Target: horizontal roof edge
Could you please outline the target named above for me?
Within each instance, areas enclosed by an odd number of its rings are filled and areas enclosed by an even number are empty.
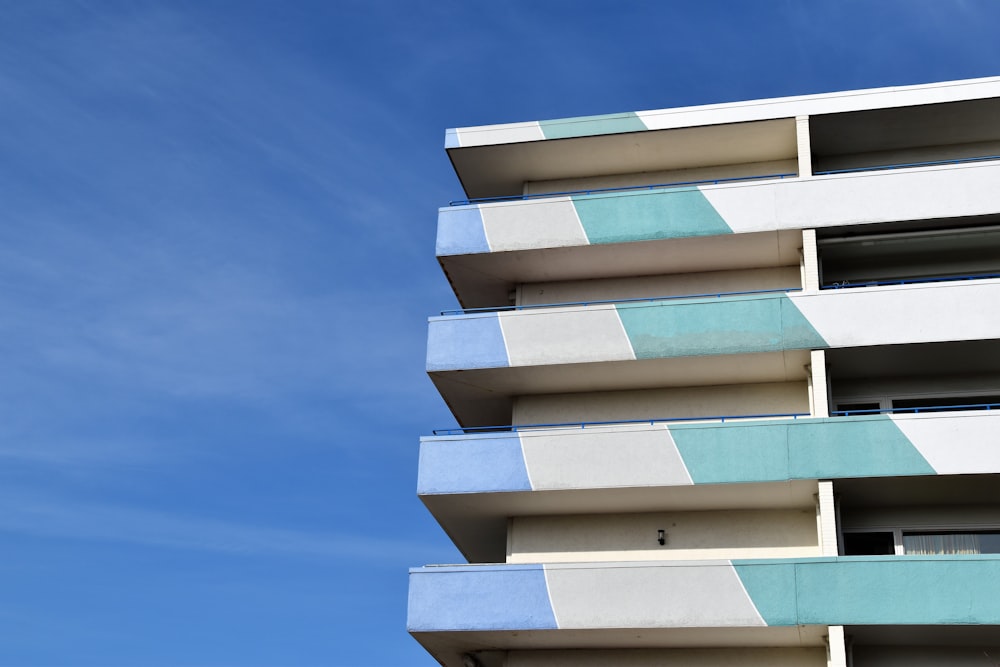
[[[790,117],[967,100],[1000,96],[1000,77],[981,78],[902,86],[886,87],[796,96],[772,98],[653,110],[459,128],[447,130],[446,148],[450,149],[619,133],[765,120]]]

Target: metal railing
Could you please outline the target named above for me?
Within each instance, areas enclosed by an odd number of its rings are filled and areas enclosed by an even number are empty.
[[[516,432],[543,429],[585,429],[589,427],[603,426],[669,423],[700,422],[713,422],[724,423],[728,421],[762,419],[796,419],[800,417],[808,417],[810,413],[773,413],[771,414],[732,415],[702,416],[698,417],[677,417],[631,420],[620,420],[531,424],[498,426],[460,427],[432,430],[433,435],[456,435],[499,432]]]
[[[691,423],[695,422],[724,423],[735,421],[771,419],[795,419],[812,417],[811,413],[769,413],[767,414],[732,415],[656,418],[648,419],[567,422],[493,426],[461,427],[435,429],[431,432],[434,436],[497,433],[511,433],[544,429],[582,429],[606,426],[669,423]],[[979,410],[988,411],[1000,409],[1000,403],[985,403],[981,404],[949,405],[878,409],[836,410],[830,412],[831,416],[842,417],[887,414],[906,414],[935,412]]]
[[[902,285],[974,280],[1000,278],[1000,273],[986,273],[984,274],[972,274],[952,276],[945,276],[925,278],[918,278],[883,280],[864,281],[858,282],[845,281],[829,283],[821,286],[821,289],[840,289],[873,286]]]
[[[440,311],[441,316],[448,316],[481,313],[541,309],[571,306],[583,306],[680,300],[704,298],[718,298],[734,296],[797,292],[802,288],[783,288],[777,289],[723,292],[683,295],[674,295],[650,297],[641,297],[622,299],[596,300],[542,304],[518,305],[448,310]]]
[[[540,193],[463,199],[450,201],[448,206],[461,206],[473,204],[542,199],[561,196],[584,195],[615,192],[636,191],[728,183],[736,182],[778,179],[797,177],[797,172],[771,174],[661,183],[648,185],[634,185],[604,188],[596,188]],[[947,165],[951,165],[1000,160],[1000,155],[935,160],[918,162],[866,166],[853,168],[817,171],[813,172],[814,176],[845,174]]]
[[[978,410],[989,411],[995,409],[1000,409],[1000,403],[983,403],[981,404],[946,405],[915,407],[905,407],[877,409],[835,410],[830,412],[831,416],[851,416],[866,415],[889,414],[906,414],[953,411],[963,411]]]

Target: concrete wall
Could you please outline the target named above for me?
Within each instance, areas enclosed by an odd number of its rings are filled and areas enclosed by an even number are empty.
[[[806,557],[820,556],[814,507],[797,509],[676,512],[625,514],[517,517],[511,520],[507,561],[511,563],[677,560],[709,560],[713,559]],[[658,530],[665,530],[665,545],[658,545]]]
[[[624,174],[604,175],[582,178],[529,182],[524,184],[524,194],[534,194],[577,191],[581,190],[663,184],[778,174],[797,174],[797,159],[780,160],[730,165],[721,165],[684,169]]]
[[[887,165],[916,163],[943,160],[996,155],[1000,155],[1000,141],[990,141],[973,143],[931,146],[924,146],[895,150],[831,156],[813,156],[813,171],[821,171],[858,168]]]
[[[537,283],[529,283],[519,286],[517,293],[517,305],[526,305],[652,297],[795,288],[801,288],[801,273],[798,266],[790,266],[745,270],[723,271],[623,278]]]
[[[680,667],[826,667],[825,651],[822,647],[768,648],[685,648],[651,649],[587,650],[555,650],[513,651],[508,654],[506,667],[606,667],[612,665],[619,667],[661,667],[666,665]]]
[[[796,382],[652,389],[644,390],[520,396],[515,399],[512,424],[528,424],[623,420],[657,418],[768,414],[809,413],[809,399],[806,381]]]
[[[994,375],[968,375],[946,376],[937,375],[921,377],[897,377],[839,380],[836,376],[836,365],[831,368],[833,403],[847,403],[868,400],[884,400],[889,401],[893,398],[925,396],[930,397],[941,397],[967,394],[972,396],[985,394],[1000,393],[1000,379]],[[900,369],[901,373],[910,369]]]
[[[882,508],[845,510],[841,516],[843,530],[891,530],[897,528],[931,530],[951,530],[993,528],[1000,528],[1000,505],[952,505],[948,506],[925,506],[898,508]]]
[[[916,646],[912,647],[894,646],[854,646],[852,650],[853,667],[939,667],[943,666],[954,667],[993,667],[1000,664],[1000,644],[990,647]]]

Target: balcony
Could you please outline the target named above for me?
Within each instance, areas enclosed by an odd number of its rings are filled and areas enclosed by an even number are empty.
[[[990,339],[1000,336],[1000,310],[984,306],[1000,300],[1000,278],[959,282],[929,283],[814,292],[764,293],[698,298],[648,300],[478,312],[431,318],[426,369],[462,426],[511,424],[514,396],[737,384],[805,381],[810,350]]]
[[[790,179],[577,195],[446,207],[439,212],[437,256],[464,307],[505,306],[508,293],[519,283],[797,265],[802,230],[932,221],[939,226],[954,226],[957,221],[1000,215],[1000,194],[994,186],[1000,177],[1000,159]]]
[[[428,567],[411,570],[408,627],[416,639],[445,664],[461,665],[461,653],[488,647],[495,650],[585,647],[626,648],[676,645],[681,634],[689,646],[820,646],[829,625],[867,626],[1000,624],[1000,559],[996,556],[916,556],[902,559],[895,557],[849,557],[773,560],[713,561],[660,564],[638,563]],[[583,635],[589,638],[584,647],[579,642]]]
[[[893,477],[987,474],[1000,469],[1000,448],[996,447],[1000,411],[984,411],[761,420],[739,419],[713,423],[674,421],[594,425],[580,424],[549,428],[513,426],[506,432],[455,433],[422,438],[417,494],[463,553],[472,562],[502,562],[507,546],[508,517],[619,512],[703,511],[738,507],[768,509],[810,507],[818,479],[878,478],[872,489],[889,488],[882,482]]]

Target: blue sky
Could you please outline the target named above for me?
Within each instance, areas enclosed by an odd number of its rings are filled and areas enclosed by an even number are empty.
[[[556,2],[200,1],[38,1],[5,3],[0,12],[0,375],[0,666],[73,665],[430,665],[434,663],[405,632],[406,568],[461,559],[414,495],[418,436],[454,423],[423,372],[426,316],[456,304],[433,257],[436,208],[462,195],[442,147],[446,128],[1000,75],[1000,4],[989,0]]]

